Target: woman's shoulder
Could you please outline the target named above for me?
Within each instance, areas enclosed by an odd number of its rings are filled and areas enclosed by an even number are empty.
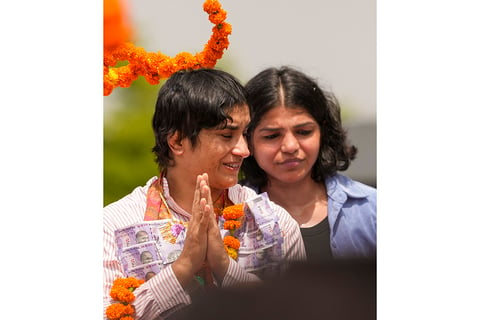
[[[230,200],[231,200],[235,203],[240,203],[245,201],[258,195],[259,194],[258,190],[252,188],[252,187],[244,185],[238,184],[235,185],[229,188],[228,193]]]
[[[121,212],[126,212],[134,210],[137,208],[142,208],[145,206],[145,202],[148,188],[158,177],[152,177],[147,181],[145,185],[135,187],[130,193],[119,199],[105,206],[103,210],[105,215],[117,215]]]
[[[354,198],[358,198],[371,197],[376,198],[377,191],[374,187],[353,179],[345,175],[339,174],[338,173],[334,175],[326,178],[326,183],[327,191],[330,195],[338,191],[343,191],[349,196]]]
[[[257,194],[261,193],[259,187],[252,184],[247,180],[245,179],[241,179],[243,180],[239,180],[238,184],[241,186],[244,186],[249,188],[250,189],[254,190]]]

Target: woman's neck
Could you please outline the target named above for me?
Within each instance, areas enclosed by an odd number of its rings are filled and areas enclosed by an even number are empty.
[[[302,226],[312,226],[324,219],[327,214],[327,196],[324,183],[319,183],[310,178],[297,183],[293,183],[269,182],[267,186],[261,191],[266,191],[270,199],[287,210],[294,219]]]
[[[194,193],[196,188],[196,176],[193,180],[191,179],[185,179],[179,175],[171,174],[170,175],[166,174],[168,185],[169,193],[177,205],[178,205],[187,212],[191,212],[194,197]],[[225,190],[211,189],[211,195],[213,202],[221,196],[224,191]]]

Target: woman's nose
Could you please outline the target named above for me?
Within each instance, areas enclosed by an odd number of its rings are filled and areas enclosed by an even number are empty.
[[[298,141],[296,137],[292,134],[291,133],[287,133],[282,140],[281,151],[287,153],[293,153],[297,151],[299,147]]]
[[[250,153],[248,146],[248,143],[246,137],[242,135],[239,139],[236,145],[233,150],[233,153],[242,157],[243,158],[249,157]]]

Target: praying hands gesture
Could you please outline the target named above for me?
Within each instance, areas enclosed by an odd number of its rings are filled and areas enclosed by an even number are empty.
[[[189,223],[183,250],[178,258],[172,265],[172,269],[181,285],[186,288],[193,278],[196,272],[200,270],[205,260],[210,267],[218,283],[221,283],[225,275],[229,265],[229,258],[224,246],[214,212],[210,189],[208,182],[208,175],[205,173],[197,177],[196,185],[192,207],[192,216]]]

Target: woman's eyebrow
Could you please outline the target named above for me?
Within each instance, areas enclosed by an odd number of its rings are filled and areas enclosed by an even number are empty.
[[[237,130],[239,129],[239,125],[235,124],[230,124],[232,123],[226,125],[222,125],[215,128],[215,130]]]
[[[224,128],[228,129],[233,130],[238,130],[239,128],[239,126],[235,124],[226,124],[228,125]]]
[[[294,126],[295,128],[300,127],[306,126],[309,125],[315,125],[315,122],[313,121],[308,121],[300,124],[298,124]]]
[[[281,127],[262,127],[264,128],[260,128],[259,131],[276,131],[284,129]],[[303,123],[295,125],[294,128],[297,128],[310,125],[315,125],[315,122],[313,121],[308,121]]]
[[[263,127],[265,128],[260,128],[259,130],[260,132],[264,131],[268,132],[272,131],[276,131],[281,130],[281,128],[275,127]]]

